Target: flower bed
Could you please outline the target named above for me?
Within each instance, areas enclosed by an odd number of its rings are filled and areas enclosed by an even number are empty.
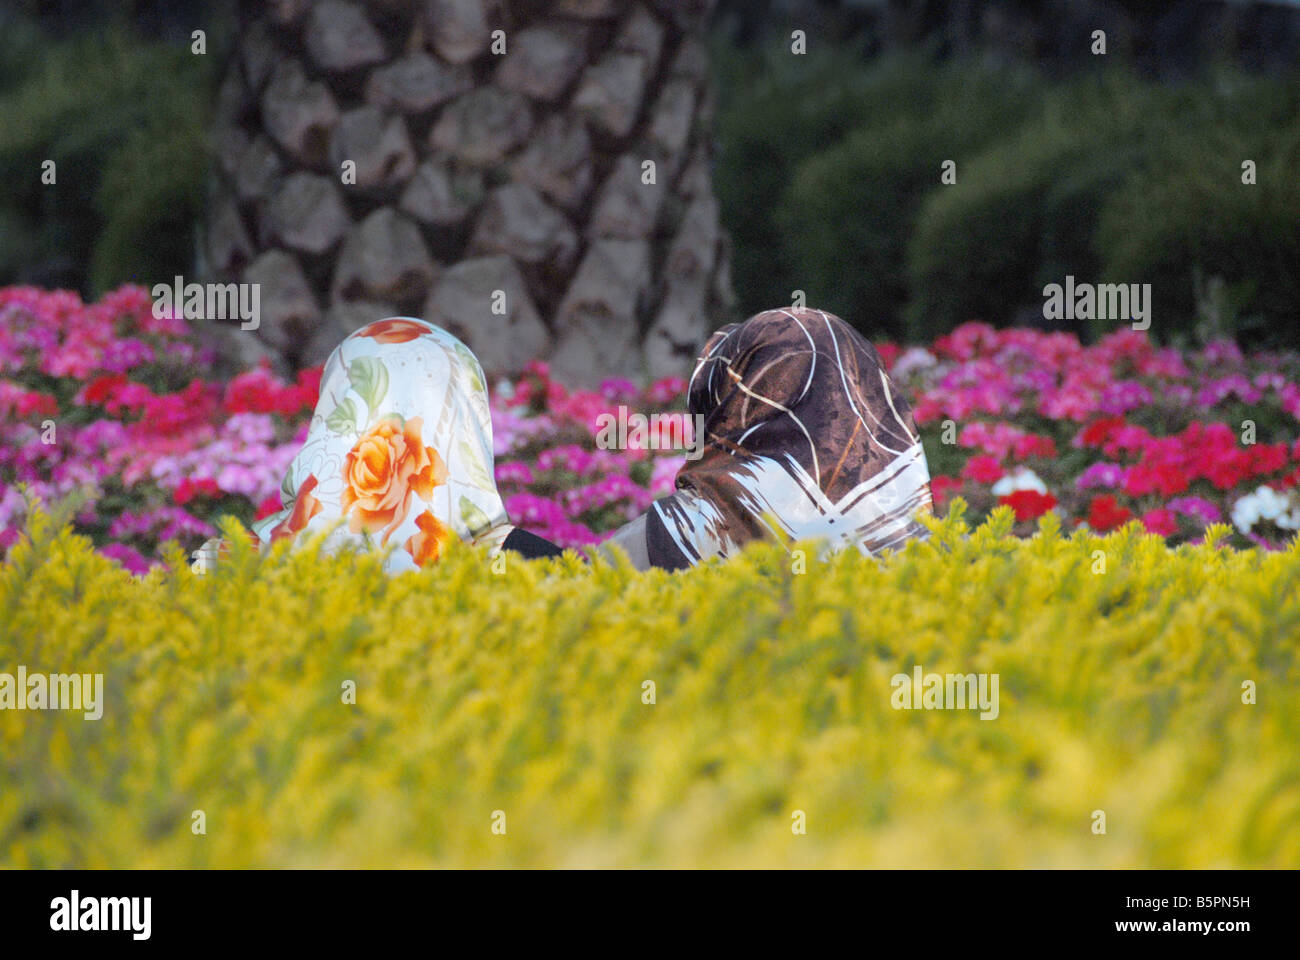
[[[1074,336],[968,324],[935,342],[933,349],[884,347],[896,376],[916,400],[916,418],[925,438],[938,504],[959,493],[981,514],[998,502],[1012,506],[1022,524],[1054,508],[1071,522],[1106,532],[1134,519],[1172,542],[1198,541],[1208,523],[1232,520],[1238,541],[1275,549],[1300,529],[1300,500],[1294,491],[1300,476],[1300,357],[1292,353],[1245,356],[1230,342],[1214,342],[1195,352],[1158,347],[1142,333],[1126,329],[1085,347]]]
[[[1232,522],[1237,546],[1279,547],[1300,527],[1300,441],[1300,358],[1292,354],[1243,355],[1229,342],[1194,351],[1157,348],[1145,335],[1125,330],[1088,347],[1069,335],[968,324],[925,348],[877,344],[896,378],[912,399],[929,458],[938,510],[959,493],[979,518],[1001,502],[1013,507],[1022,533],[1045,511],[1056,510],[1067,523],[1107,531],[1134,519],[1173,543],[1199,540],[1209,522]],[[0,550],[14,543],[28,505],[19,484],[50,503],[75,494],[84,502],[75,522],[103,551],[137,573],[156,563],[169,539],[190,550],[215,531],[216,517],[229,513],[245,523],[278,509],[281,474],[301,443],[316,397],[320,370],[302,372],[292,383],[259,368],[222,382],[182,318],[154,318],[146,290],[126,286],[87,306],[71,292],[0,288]],[[684,409],[685,378],[669,378],[644,387],[612,379],[595,391],[570,389],[553,379],[543,364],[532,364],[523,374],[492,385],[498,482],[513,520],[565,546],[592,544],[670,489],[682,456],[660,450],[597,450],[597,418],[621,405],[645,414]]]
[[[178,550],[146,577],[132,577],[40,512],[0,570],[0,671],[102,673],[97,720],[71,710],[0,710],[0,868],[156,868],[508,866],[1300,868],[1300,766],[1294,720],[1300,713],[1300,551],[1226,550],[1214,542],[1170,549],[1135,526],[1103,536],[1080,530],[1064,536],[1053,514],[1032,539],[1011,537],[1007,509],[971,533],[951,511],[930,540],[878,562],[849,551],[801,572],[778,544],[754,544],[735,560],[679,575],[577,560],[512,561],[496,576],[482,554],[453,543],[444,560],[412,575],[384,577],[378,558],[277,549],[265,557],[235,540],[226,562],[198,577]],[[937,673],[998,675],[997,710],[898,708],[895,680]]]

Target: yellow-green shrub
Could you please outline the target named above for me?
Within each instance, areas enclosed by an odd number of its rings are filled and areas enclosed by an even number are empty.
[[[500,575],[467,548],[422,573],[389,579],[372,556],[317,557],[309,548],[262,557],[242,545],[207,575],[195,575],[177,553],[169,570],[135,580],[41,513],[0,571],[0,670],[103,672],[106,706],[98,722],[70,712],[0,712],[0,865],[11,867],[130,867],[580,865],[807,866],[1300,866],[1300,667],[1300,553],[1233,552],[1211,544],[1173,549],[1131,527],[1106,537],[1060,534],[1050,516],[1033,540],[1008,537],[1009,510],[969,532],[955,510],[931,539],[880,562],[849,553],[796,574],[785,547],[759,543],[731,562],[677,575],[565,560],[508,563]],[[917,664],[929,672],[998,672],[1001,715],[987,722],[971,711],[894,711],[889,678]],[[807,835],[791,832],[794,810],[806,811]],[[1092,833],[1093,810],[1106,811],[1106,835]],[[206,835],[190,832],[194,810],[206,813]],[[356,681],[356,705],[341,702],[344,681]],[[1245,680],[1257,684],[1258,703],[1242,704]],[[492,833],[493,811],[505,811],[506,835]],[[656,683],[656,703],[643,704],[643,682]]]

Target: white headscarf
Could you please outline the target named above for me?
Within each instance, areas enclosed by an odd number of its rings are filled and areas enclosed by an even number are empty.
[[[453,335],[422,320],[400,317],[376,321],[348,336],[328,358],[322,374],[320,394],[305,445],[292,462],[282,484],[283,510],[253,525],[264,545],[288,536],[334,529],[325,542],[327,549],[351,545],[367,550],[396,544],[384,564],[389,573],[415,569],[437,560],[451,536],[498,550],[512,528],[495,484],[491,419],[484,375],[473,353]]]

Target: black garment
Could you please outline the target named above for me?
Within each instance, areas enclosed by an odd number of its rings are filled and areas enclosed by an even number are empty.
[[[541,537],[516,527],[511,531],[502,544],[502,548],[519,553],[526,559],[532,559],[562,555],[563,551],[560,547]]]

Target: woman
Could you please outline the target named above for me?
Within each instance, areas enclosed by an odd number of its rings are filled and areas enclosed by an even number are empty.
[[[909,407],[890,382],[876,349],[839,318],[816,310],[780,308],[722,328],[710,338],[695,368],[688,392],[689,411],[705,431],[702,456],[679,471],[676,492],[615,533],[602,549],[621,548],[636,568],[682,569],[708,559],[733,555],[746,541],[775,532],[789,539],[821,539],[838,548],[850,544],[873,553],[927,534],[915,516],[930,509],[929,472]],[[534,556],[558,555],[559,547],[510,525],[493,480],[492,431],[483,371],[468,348],[448,332],[417,319],[391,318],[371,324],[346,338],[327,361],[307,443],[291,465],[282,488],[285,509],[254,527],[264,544],[305,531],[331,531],[327,545],[349,543],[366,549],[397,543],[385,564],[392,573],[435,562],[451,537]]]
[[[893,385],[875,348],[839,318],[817,309],[773,309],[720,329],[706,343],[691,378],[688,395],[690,420],[704,426],[703,456],[685,464],[676,477],[676,493],[655,502],[646,514],[619,530],[605,546],[620,546],[635,566],[682,569],[713,557],[729,557],[748,541],[774,532],[793,540],[820,539],[834,548],[853,545],[871,554],[928,534],[916,515],[931,511],[928,468],[909,406]]]
[[[469,349],[451,334],[421,319],[391,318],[374,322],[348,336],[329,357],[322,372],[320,393],[305,445],[292,462],[281,485],[284,509],[253,526],[264,545],[305,532],[327,532],[326,548],[351,545],[365,550],[393,546],[384,563],[389,572],[415,569],[436,561],[453,537],[497,551],[509,548],[530,557],[560,554],[557,546],[511,526],[494,481],[492,430],[486,387],[481,367]]]

